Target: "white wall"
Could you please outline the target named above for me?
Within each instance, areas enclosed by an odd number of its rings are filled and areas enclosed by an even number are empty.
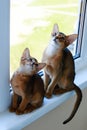
[[[86,130],[87,128],[87,88],[83,90],[83,99],[81,104],[77,113],[73,119],[72,121],[65,125],[62,124],[62,123],[69,115],[72,110],[75,99],[75,97],[74,97],[70,99],[66,102],[61,105],[57,108],[47,114],[36,121],[25,128],[22,130]]]

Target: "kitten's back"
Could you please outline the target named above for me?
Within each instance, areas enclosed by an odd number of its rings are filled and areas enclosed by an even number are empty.
[[[42,79],[40,75],[38,74],[34,74],[36,75],[33,75],[31,79],[29,85],[28,83],[28,88],[30,84],[30,86],[34,86],[33,87],[32,93],[40,92],[41,95],[44,96],[44,84]]]
[[[69,48],[68,50],[67,48],[63,50],[63,71],[68,71],[69,75],[71,75],[74,81],[75,72],[75,69],[73,57],[70,51],[69,52]]]

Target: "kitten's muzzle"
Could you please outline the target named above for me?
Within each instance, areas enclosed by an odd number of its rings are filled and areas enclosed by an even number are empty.
[[[54,37],[53,41],[56,43],[58,39],[58,36]]]

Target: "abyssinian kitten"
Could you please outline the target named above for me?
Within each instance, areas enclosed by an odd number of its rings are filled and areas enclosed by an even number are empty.
[[[71,44],[76,40],[77,36],[77,34],[66,35],[63,33],[59,32],[58,25],[56,24],[54,24],[53,30],[51,35],[52,35],[51,41],[50,42],[48,46],[45,50],[43,54],[42,61],[42,62],[46,63],[46,65],[44,69],[44,77],[45,91],[45,95],[48,99],[49,98],[51,97],[53,93],[56,94],[62,94],[66,92],[68,92],[74,90],[76,93],[77,97],[76,102],[74,106],[74,108],[69,118],[62,123],[65,124],[71,120],[74,116],[77,111],[78,108],[81,102],[82,98],[82,93],[80,89],[77,85],[74,84],[75,70],[73,57],[71,53],[66,47],[70,45]]]
[[[24,51],[20,60],[20,64],[19,68],[15,71],[11,79],[11,85],[13,89],[13,93],[12,102],[10,108],[10,112],[16,112],[16,114],[21,114],[31,112],[35,109],[41,106],[42,105],[45,92],[44,91],[44,85],[43,81],[39,75],[36,73],[40,70],[45,66],[45,63],[38,63],[38,61],[34,58],[30,56],[30,53],[28,48],[27,47]]]

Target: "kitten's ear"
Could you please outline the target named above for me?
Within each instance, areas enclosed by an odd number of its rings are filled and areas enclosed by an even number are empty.
[[[28,48],[25,48],[22,55],[23,58],[29,58],[30,56],[30,52]]]
[[[58,24],[54,24],[53,29],[51,34],[52,36],[56,36],[57,33],[58,35],[59,31]]]
[[[45,63],[38,63],[37,70],[37,72],[44,68],[46,65]]]
[[[79,34],[72,34],[67,36],[66,35],[67,46],[72,43],[77,39],[78,35]]]

